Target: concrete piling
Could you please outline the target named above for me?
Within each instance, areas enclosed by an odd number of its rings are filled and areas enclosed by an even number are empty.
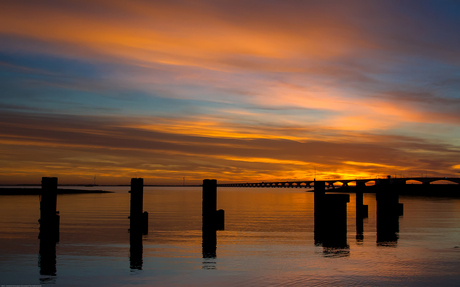
[[[363,205],[363,192],[357,188],[356,193],[356,238],[358,242],[362,242],[364,238],[363,229],[363,219],[368,217],[368,207],[367,205]]]
[[[323,247],[333,247],[342,248],[347,247],[347,204],[349,201],[349,194],[326,194],[325,197],[324,211],[322,215],[324,224],[323,233]]]
[[[376,195],[377,205],[377,244],[384,246],[391,246],[396,244],[398,239],[399,227],[399,216],[401,212],[399,202],[398,204],[399,198],[397,192],[391,190],[391,188],[386,190],[379,190]]]
[[[324,246],[328,253],[335,248],[339,248],[343,249],[348,247],[347,242],[347,204],[349,201],[349,195],[345,194],[325,194],[325,186],[324,182],[315,182],[314,199],[315,244]]]
[[[217,180],[213,179],[204,179],[202,187],[202,248],[203,258],[216,258],[217,235],[216,230],[224,230],[225,214],[224,209],[217,210]],[[206,269],[211,267],[207,265]]]
[[[143,212],[143,178],[131,178],[131,189],[130,194],[131,192],[130,211],[130,232],[136,232],[140,231],[143,234],[148,234],[148,212]]]
[[[40,241],[39,248],[39,260],[38,264],[40,268],[40,275],[56,276],[56,245],[59,240],[59,231],[60,217],[57,210],[57,190],[58,178],[54,177],[42,177],[42,186],[40,194],[40,217],[39,221],[40,225],[39,230],[39,237]]]
[[[40,195],[40,232],[39,236],[40,238],[44,236],[49,238],[53,238],[57,243],[59,240],[59,226],[60,218],[59,213],[57,210],[57,187],[58,179],[55,177],[42,177],[42,187]]]
[[[368,206],[363,204],[363,191],[358,189],[356,191],[356,217],[363,218],[367,218],[368,216]]]
[[[217,207],[217,180],[213,179],[205,179],[204,181],[203,179],[202,192],[202,213],[203,219],[206,220],[202,223],[208,223],[207,220],[210,220],[214,218]]]
[[[202,194],[202,207],[203,229],[211,229],[224,230],[224,225],[225,216],[224,210],[217,210],[217,180],[213,179],[203,179]]]

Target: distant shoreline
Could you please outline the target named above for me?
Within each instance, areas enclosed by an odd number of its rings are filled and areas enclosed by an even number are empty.
[[[0,195],[40,195],[41,188],[0,188]],[[69,189],[57,189],[57,194],[90,194],[111,193],[115,193],[111,191],[97,190],[91,190]]]

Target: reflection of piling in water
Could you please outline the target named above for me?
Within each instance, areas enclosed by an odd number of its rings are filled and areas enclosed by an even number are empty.
[[[395,245],[398,239],[399,225],[399,218],[401,205],[398,203],[399,199],[398,193],[389,188],[386,190],[379,190],[376,195],[377,205],[377,244],[379,245],[388,246]]]
[[[130,232],[140,232],[143,234],[148,234],[148,212],[143,212],[143,178],[132,178],[131,181],[131,192],[130,190],[131,195],[130,214]]]
[[[224,230],[224,210],[216,210],[217,206],[217,181],[213,179],[203,179],[202,194],[202,248],[203,258],[216,258],[217,234],[217,230]],[[206,265],[206,269],[214,269],[210,264]]]
[[[56,241],[52,238],[48,237],[45,235],[41,234],[39,246],[39,260],[38,265],[40,268],[40,275],[55,276],[57,271],[56,268],[57,259],[56,261]]]
[[[39,261],[40,273],[41,275],[56,276],[56,243],[59,242],[59,224],[60,218],[57,210],[57,185],[58,179],[54,177],[42,177],[42,188],[40,194],[40,228],[39,237],[40,241],[39,250]]]
[[[203,258],[216,258],[217,238],[217,233],[216,229],[211,228],[205,229],[207,228],[203,228],[202,231],[202,250]]]
[[[142,232],[138,231],[131,231],[130,234],[130,268],[133,269],[142,270],[143,264],[143,247],[142,236]]]
[[[333,249],[348,249],[347,240],[347,204],[349,201],[349,195],[345,194],[324,194],[324,182],[315,182],[314,200],[315,212],[314,210],[315,218],[315,244],[325,246],[325,252],[329,254]],[[341,250],[339,253],[343,253]]]

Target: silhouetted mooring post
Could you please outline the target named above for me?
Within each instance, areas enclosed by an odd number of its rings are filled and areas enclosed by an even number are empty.
[[[131,178],[131,189],[130,194],[131,192],[130,221],[130,233],[139,231],[143,234],[148,234],[148,212],[143,212],[143,178]]]
[[[381,191],[376,193],[377,207],[377,244],[382,245],[390,245],[397,242],[398,238],[399,226],[399,215],[398,210],[399,206],[398,201],[398,196],[395,192],[387,191]]]
[[[315,244],[325,247],[325,253],[330,253],[335,248],[348,248],[347,241],[347,204],[349,201],[349,195],[345,194],[324,194],[324,182],[315,182],[314,199],[315,213]]]
[[[216,230],[224,230],[224,210],[217,210],[217,181],[213,179],[203,179],[202,194],[202,248],[203,258],[216,258],[216,253],[217,237]],[[206,267],[208,270],[209,266]]]
[[[399,216],[402,215],[402,205],[398,203],[399,197],[398,193],[390,183],[390,178],[380,181],[379,190],[378,188],[376,196],[377,204],[377,244],[390,246],[396,244],[398,239],[399,225]]]
[[[203,179],[202,196],[202,205],[203,227],[206,228],[213,228],[219,230],[224,230],[224,209],[217,210],[217,181],[214,179]]]
[[[365,182],[357,182],[356,187],[356,209],[357,217],[366,218],[368,217],[368,206],[363,204],[363,194],[366,187]]]
[[[363,234],[363,219],[368,217],[368,206],[363,204],[363,194],[366,187],[365,182],[357,181],[356,184],[356,234],[356,238],[358,241],[362,241],[364,237]]]
[[[322,229],[324,228],[324,224],[322,222],[323,218],[322,213],[324,211],[323,204],[325,193],[325,183],[323,182],[315,181],[314,184],[314,230],[315,244],[320,245],[322,242],[322,236],[323,234]]]
[[[142,235],[148,234],[148,212],[143,212],[143,178],[131,178],[131,187],[130,194],[131,192],[130,213],[130,268],[133,269],[142,270],[143,262],[143,248]]]
[[[40,226],[39,237],[40,241],[39,250],[39,259],[40,275],[56,276],[56,243],[59,242],[59,224],[60,218],[57,210],[57,187],[58,179],[55,177],[42,177],[42,188],[40,194],[40,221],[39,219]]]

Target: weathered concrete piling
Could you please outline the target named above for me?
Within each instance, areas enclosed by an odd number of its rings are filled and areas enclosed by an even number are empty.
[[[213,228],[219,230],[224,230],[224,221],[225,215],[223,209],[217,210],[217,180],[213,179],[203,179],[202,194],[202,210],[203,224],[203,228]]]
[[[356,216],[360,218],[367,218],[368,216],[368,206],[363,204],[363,196],[364,190],[366,187],[365,182],[359,182],[359,180],[356,184]]]
[[[347,247],[347,204],[349,201],[349,195],[345,194],[325,194],[325,186],[324,182],[315,182],[314,196],[315,236],[315,244],[320,244],[324,247],[344,248]]]
[[[399,225],[399,217],[401,213],[401,206],[398,202],[399,198],[398,193],[393,191],[391,189],[378,191],[376,195],[377,205],[377,244],[382,245],[389,245],[396,243],[398,239]]]
[[[42,177],[42,188],[40,194],[40,217],[39,221],[40,225],[39,237],[40,241],[39,248],[39,260],[38,264],[40,268],[40,275],[56,276],[56,243],[59,242],[59,231],[60,217],[57,210],[57,187],[58,179],[55,177]]]
[[[51,239],[42,236],[40,239],[39,248],[39,259],[38,264],[40,268],[40,274],[50,276],[56,276],[57,271],[56,266],[57,261],[56,256],[56,244],[57,242]]]
[[[59,224],[60,218],[59,213],[57,210],[57,188],[58,178],[54,177],[42,177],[42,187],[40,195],[40,231],[39,238],[45,236],[50,239],[51,237],[57,241],[59,241]]]
[[[224,230],[224,209],[217,210],[217,181],[214,179],[204,179],[202,187],[202,248],[203,258],[215,258],[216,256],[217,237],[216,230]]]
[[[131,178],[131,189],[130,194],[131,192],[130,213],[130,233],[136,232],[140,232],[143,234],[148,234],[148,212],[143,212],[143,178]]]

